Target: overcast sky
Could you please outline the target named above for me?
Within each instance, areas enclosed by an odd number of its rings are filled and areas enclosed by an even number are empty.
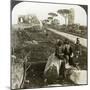
[[[57,12],[58,9],[68,9],[73,8],[75,12],[75,21],[73,22],[78,23],[82,25],[87,25],[87,17],[86,13],[84,9],[77,5],[72,5],[60,4],[56,4],[44,3],[40,3],[26,2],[22,2],[18,4],[13,8],[12,15],[12,24],[16,24],[17,22],[18,16],[20,15],[35,14],[39,19],[40,20],[47,19],[49,11],[50,12]],[[64,24],[65,22],[64,23],[64,18],[62,16],[58,15],[59,16],[55,18],[58,18],[60,20],[60,24]]]

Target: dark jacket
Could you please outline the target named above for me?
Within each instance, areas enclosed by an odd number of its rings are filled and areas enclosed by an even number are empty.
[[[57,44],[55,51],[55,56],[58,58],[63,60],[63,54],[64,56],[62,46],[58,46]]]
[[[64,49],[63,47],[63,51],[64,55],[69,55],[70,56],[73,52],[72,48],[69,44],[67,47],[66,45]]]

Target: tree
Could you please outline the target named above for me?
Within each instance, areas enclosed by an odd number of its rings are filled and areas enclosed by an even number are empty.
[[[59,16],[55,13],[51,12],[52,13],[48,13],[48,15],[51,15],[53,17]]]
[[[59,16],[55,13],[51,12],[47,14],[51,16],[49,17],[48,18],[48,19],[51,23],[53,20],[53,18]]]
[[[65,19],[65,25],[67,26],[68,23],[67,23],[69,12],[70,14],[70,10],[66,9],[61,9],[56,12],[58,13],[64,17]]]
[[[48,17],[48,20],[52,20],[54,18],[52,17]]]

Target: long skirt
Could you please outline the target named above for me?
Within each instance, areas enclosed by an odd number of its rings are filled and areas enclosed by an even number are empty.
[[[56,80],[56,78],[57,80],[60,74],[60,69],[62,62],[62,60],[61,60],[55,56],[55,53],[54,53],[50,55],[46,64],[44,72],[45,77],[47,78],[49,82],[52,82]]]

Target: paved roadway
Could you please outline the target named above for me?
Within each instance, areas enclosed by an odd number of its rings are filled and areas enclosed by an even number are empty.
[[[80,43],[81,45],[85,47],[87,47],[87,39],[77,36],[66,33],[55,30],[56,29],[47,28],[48,30],[57,34],[63,36],[68,39],[75,43],[77,37],[78,39],[79,37]]]

